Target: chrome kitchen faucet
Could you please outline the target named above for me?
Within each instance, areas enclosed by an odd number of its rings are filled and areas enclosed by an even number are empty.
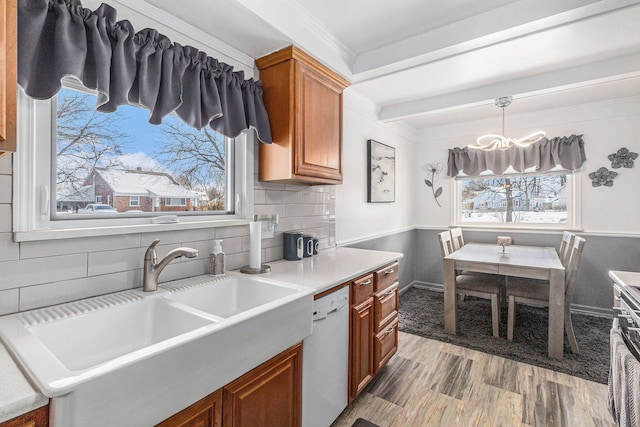
[[[172,250],[157,264],[157,256],[155,248],[160,241],[159,239],[153,241],[146,251],[144,259],[143,284],[143,292],[152,292],[157,290],[158,282],[158,278],[163,269],[173,260],[180,257],[194,258],[198,255],[198,251],[192,248],[182,247]]]

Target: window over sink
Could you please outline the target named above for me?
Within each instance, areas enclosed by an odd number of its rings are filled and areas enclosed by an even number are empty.
[[[14,216],[14,229],[18,234],[35,231],[84,228],[111,228],[123,225],[149,224],[152,218],[173,215],[179,216],[179,222],[214,222],[246,218],[246,198],[248,186],[252,186],[252,168],[253,134],[247,131],[236,138],[225,137],[208,127],[198,130],[189,127],[176,116],[167,116],[161,125],[148,124],[148,110],[130,105],[120,105],[115,113],[102,113],[95,110],[96,95],[73,80],[65,80],[61,91],[52,100],[35,100],[20,92],[19,99],[19,141],[27,147],[17,154],[16,177],[14,203],[17,212]],[[112,208],[107,216],[97,209],[86,209],[89,205],[98,203]]]

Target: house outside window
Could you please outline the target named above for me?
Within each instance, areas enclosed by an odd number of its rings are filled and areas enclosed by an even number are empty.
[[[102,203],[102,196],[98,195],[96,196],[95,197],[95,202],[98,203]]]
[[[141,205],[140,204],[139,196],[130,196],[129,199],[129,206],[133,207],[137,207]]]
[[[573,197],[575,193],[575,180],[571,174],[564,171],[546,174],[513,174],[501,176],[458,177],[455,181],[456,201],[454,208],[455,223],[461,225],[489,225],[532,227],[569,228],[576,225],[578,219],[574,208]]]

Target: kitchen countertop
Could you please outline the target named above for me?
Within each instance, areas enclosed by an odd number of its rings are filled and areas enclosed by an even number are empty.
[[[275,280],[313,288],[316,294],[324,291],[334,286],[348,281],[404,257],[402,253],[338,247],[320,251],[319,254],[296,261],[280,260],[268,263],[271,267],[271,272],[258,276]],[[0,344],[0,422],[6,421],[35,409],[45,406],[48,402],[48,398],[35,390],[26,379],[4,346]]]
[[[282,260],[266,263],[272,268],[269,273],[258,275],[261,277],[298,285],[314,288],[317,294],[369,272],[377,268],[388,264],[403,257],[403,253],[340,247],[320,251],[318,255],[295,261]]]
[[[4,346],[0,342],[0,422],[6,421],[38,408],[45,406],[48,402],[48,398],[36,391],[25,378],[16,364]]]

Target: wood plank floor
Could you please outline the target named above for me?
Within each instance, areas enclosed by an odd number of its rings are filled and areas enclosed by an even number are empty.
[[[615,426],[607,408],[607,386],[568,375],[449,344],[400,332],[398,352],[380,374],[342,414],[331,427],[350,427],[357,418],[364,418],[383,427],[454,426]]]

